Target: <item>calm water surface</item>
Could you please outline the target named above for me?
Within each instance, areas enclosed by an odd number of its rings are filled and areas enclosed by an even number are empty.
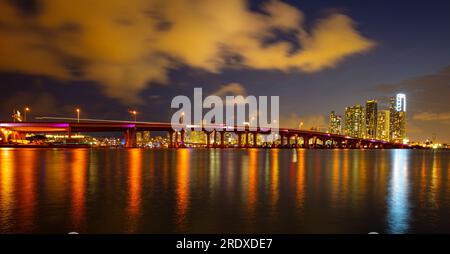
[[[1,148],[0,153],[0,233],[66,233],[74,230],[83,233],[326,233],[366,233],[372,231],[387,233],[450,233],[450,202],[449,151],[417,150],[294,150],[233,149],[199,150],[181,149],[177,150],[101,149],[21,149]]]

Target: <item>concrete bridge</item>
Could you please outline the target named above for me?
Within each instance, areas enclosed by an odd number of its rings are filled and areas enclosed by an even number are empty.
[[[168,132],[169,136],[169,147],[178,148],[185,147],[185,130],[193,129],[200,126],[179,125],[174,126],[184,130],[179,131],[175,131],[171,123],[151,122],[141,122],[87,119],[76,120],[69,118],[60,118],[42,117],[40,122],[0,122],[0,134],[1,142],[7,143],[11,140],[18,139],[24,139],[26,134],[37,133],[66,133],[70,139],[72,133],[91,132],[122,132],[124,135],[125,147],[137,147],[136,133],[143,131],[159,131]],[[277,131],[280,136],[280,144],[270,143],[267,147],[304,148],[316,148],[320,147],[337,148],[366,148],[370,149],[385,148],[407,148],[407,145],[371,139],[365,139],[321,132],[303,130],[283,128],[273,130],[262,128],[252,128],[244,126],[202,125],[201,130],[206,134],[206,148],[219,148],[228,147],[225,143],[225,132],[233,133],[237,135],[238,139],[237,145],[244,148],[259,147],[257,143],[257,139],[259,135],[270,135],[273,131]],[[61,119],[65,121],[53,121],[56,119]],[[219,142],[216,142],[219,135],[220,137]]]

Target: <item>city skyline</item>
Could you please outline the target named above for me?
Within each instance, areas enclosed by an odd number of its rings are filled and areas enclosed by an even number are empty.
[[[389,98],[389,106],[384,108],[378,108],[378,104],[377,100],[371,99],[367,100],[364,106],[358,104],[351,106],[345,108],[344,128],[342,128],[342,116],[337,114],[335,110],[332,110],[329,115],[328,132],[335,134],[341,134],[342,129],[344,134],[353,137],[382,140],[391,142],[406,143],[410,142],[407,132],[407,126],[406,107],[407,102],[406,95],[402,93],[399,93]],[[431,142],[431,138],[426,140]],[[419,142],[415,140],[411,142]]]
[[[48,1],[20,3],[6,2],[0,3],[0,8],[6,15],[0,21],[0,43],[3,57],[0,61],[0,120],[10,120],[11,110],[27,106],[31,108],[30,117],[46,115],[61,116],[73,115],[74,108],[81,108],[85,117],[98,117],[109,119],[129,119],[129,108],[140,111],[139,119],[146,121],[167,121],[170,116],[170,100],[176,95],[190,95],[193,87],[203,87],[206,94],[280,95],[281,125],[293,128],[303,121],[303,128],[328,126],[328,112],[356,103],[364,103],[357,98],[375,99],[383,109],[389,105],[388,95],[405,92],[411,104],[407,116],[409,139],[421,141],[434,136],[441,142],[450,142],[449,120],[450,107],[445,98],[449,95],[450,55],[446,45],[450,44],[450,37],[447,32],[450,23],[443,14],[450,4],[439,0],[429,4],[414,2],[407,5],[382,1],[363,3],[356,1],[325,2],[263,1],[256,3],[241,1],[230,1],[228,8],[216,8],[199,0],[198,5],[211,13],[214,22],[223,21],[227,28],[235,29],[237,25],[219,18],[230,16],[233,10],[252,21],[263,18],[269,23],[283,28],[259,39],[265,47],[260,47],[261,64],[251,61],[252,57],[242,50],[232,51],[236,56],[220,57],[211,43],[215,41],[227,44],[228,39],[214,33],[214,38],[198,35],[198,30],[205,29],[203,13],[190,13],[198,17],[186,30],[190,38],[197,38],[188,50],[178,44],[170,48],[176,63],[163,59],[140,59],[141,53],[154,52],[156,46],[141,43],[145,34],[139,35],[143,25],[141,18],[122,21],[120,13],[113,13],[91,5],[86,13],[78,13],[71,18],[72,22],[65,22],[64,17],[70,14],[69,9],[82,9],[85,3],[78,1],[62,6]],[[314,53],[313,70],[298,62],[292,63],[293,68],[286,68],[275,61],[267,62],[267,56],[277,60],[283,54],[269,46],[290,45],[294,53],[302,54],[303,41],[296,36],[308,30],[310,37],[320,32],[319,25],[329,21],[341,26],[329,28],[331,31],[348,32],[356,40],[351,42],[361,46],[324,60]],[[284,23],[267,14],[286,9],[291,22]],[[175,25],[169,39],[184,41]],[[152,70],[166,73],[155,81]],[[126,14],[134,14],[138,8],[123,8]],[[212,68],[210,59],[219,61],[217,68]],[[177,20],[170,15],[169,24],[177,24]],[[112,1],[111,6],[120,6],[120,1]],[[168,4],[169,15],[174,6]],[[334,36],[328,33],[324,31],[323,36]],[[415,35],[414,39],[409,35],[412,30]],[[377,18],[381,12],[384,19]],[[261,25],[262,30],[270,29]],[[156,49],[166,52],[165,48]]]

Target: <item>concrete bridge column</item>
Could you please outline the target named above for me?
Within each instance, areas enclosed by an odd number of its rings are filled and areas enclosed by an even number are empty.
[[[295,136],[295,147],[298,148],[298,140],[299,138],[297,134]]]
[[[257,134],[258,136],[257,132],[254,132],[253,135],[253,146],[256,147],[257,147]]]
[[[238,137],[238,147],[242,147],[242,133],[239,132],[237,133]]]
[[[185,131],[184,129],[180,131],[180,147],[185,147],[184,143],[185,135]]]
[[[225,131],[221,131],[223,132],[220,132],[220,145],[222,148],[225,147],[224,141],[225,137]]]
[[[280,145],[283,146],[284,146],[284,134],[280,133]]]
[[[137,142],[136,135],[137,132],[135,128],[128,128],[125,132],[125,147],[128,148],[132,148],[137,146]]]
[[[210,132],[206,132],[205,130],[206,138],[206,143],[207,141],[206,147],[209,148],[211,144],[210,145],[211,141],[210,139],[211,139],[210,133],[211,134]]]
[[[178,146],[181,147],[185,147],[184,144],[184,137],[186,133],[186,132],[184,129],[180,131],[180,142]]]
[[[213,147],[216,147],[217,145],[217,131],[218,130],[214,129],[213,134]]]
[[[174,147],[177,148],[178,148],[179,144],[178,143],[178,131],[175,132]]]
[[[67,133],[69,140],[72,136],[72,131],[70,125],[68,128],[68,133]]]

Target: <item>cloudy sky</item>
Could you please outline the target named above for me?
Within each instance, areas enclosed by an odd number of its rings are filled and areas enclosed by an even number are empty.
[[[205,94],[280,95],[281,125],[294,128],[301,120],[306,126],[327,126],[327,113],[332,110],[342,114],[345,106],[364,103],[368,99],[379,99],[379,108],[387,107],[387,98],[398,92],[406,93],[408,100],[408,137],[416,140],[436,136],[439,141],[450,142],[450,49],[450,20],[448,16],[450,1],[318,1],[168,0],[101,0],[53,1],[0,0],[0,120],[7,120],[13,108],[31,107],[33,116],[73,116],[75,107],[82,107],[83,117],[110,119],[129,119],[128,110],[132,108],[140,112],[139,119],[149,121],[167,121],[171,118],[170,101],[176,95],[192,96],[194,87],[202,87]]]

